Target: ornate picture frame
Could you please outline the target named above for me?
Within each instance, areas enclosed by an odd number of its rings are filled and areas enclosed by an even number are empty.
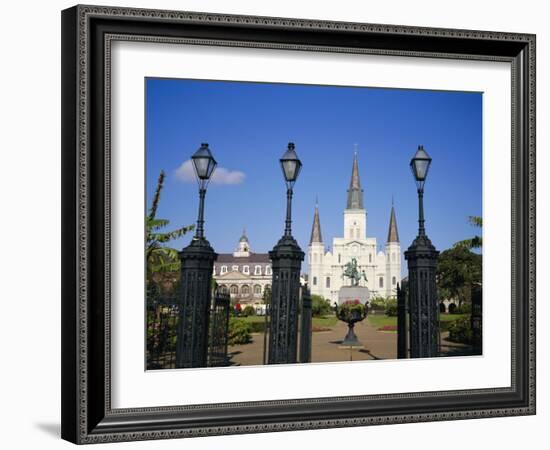
[[[523,34],[294,19],[212,14],[78,5],[62,12],[62,389],[62,437],[77,444],[339,427],[535,414],[535,35]],[[507,62],[511,64],[512,196],[511,371],[511,384],[507,387],[311,398],[117,409],[111,404],[111,348],[110,195],[111,172],[110,167],[110,49],[114,41],[133,41],[176,44],[184,42],[196,45],[361,54]]]

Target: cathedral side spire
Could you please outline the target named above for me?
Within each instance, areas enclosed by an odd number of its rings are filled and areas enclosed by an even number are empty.
[[[320,223],[317,200],[316,202],[314,216],[310,241],[310,244],[315,243],[322,243],[322,237]]]
[[[346,209],[364,209],[363,196],[363,190],[360,183],[358,164],[357,152],[355,151],[353,163],[352,168],[352,173],[349,188],[347,192],[347,204]]]
[[[388,243],[393,242],[399,243],[399,238],[396,219],[395,211],[393,203],[393,197],[392,199],[392,205],[390,217],[390,218],[387,241]]]

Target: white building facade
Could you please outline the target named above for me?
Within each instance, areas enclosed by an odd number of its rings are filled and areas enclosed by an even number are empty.
[[[367,230],[367,212],[364,206],[363,193],[360,182],[357,154],[355,154],[352,167],[352,172],[350,184],[347,194],[347,203],[344,212],[344,236],[333,238],[331,251],[326,251],[325,245],[322,238],[318,206],[316,204],[308,254],[309,286],[312,294],[320,295],[333,304],[338,301],[338,291],[344,285],[349,284],[349,280],[344,280],[342,275],[346,265],[355,257],[360,271],[365,273],[367,281],[362,280],[360,284],[368,287],[372,298],[377,297],[395,297],[397,285],[401,278],[401,252],[394,206],[391,207],[389,228],[384,250],[378,249],[376,237],[368,237]]]
[[[271,289],[272,277],[272,270],[271,261],[268,253],[255,253],[251,251],[248,239],[244,230],[235,253],[219,254],[217,259],[214,264],[213,277],[222,292],[229,293],[232,300],[239,303],[243,306],[250,305],[254,306],[263,305],[263,297],[266,289]]]

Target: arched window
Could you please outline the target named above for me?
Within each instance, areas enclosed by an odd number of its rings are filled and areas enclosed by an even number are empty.
[[[249,267],[250,266],[246,265],[244,266],[243,267],[243,273],[245,274],[249,274]]]
[[[330,277],[326,277],[326,288],[330,288]]]
[[[396,285],[396,278],[394,275],[392,278],[392,285]]]
[[[230,294],[235,295],[239,294],[238,293],[238,287],[235,285],[231,285],[230,288]]]
[[[271,286],[270,284],[266,284],[264,287],[264,292],[269,291],[271,291]]]
[[[254,285],[254,294],[259,295],[261,295],[261,286],[259,285]]]
[[[316,263],[317,261],[317,255],[315,252],[313,255],[313,262]]]
[[[223,265],[225,266],[221,266],[221,273],[222,275],[226,273],[227,273],[227,266]]]
[[[313,279],[313,285],[317,285],[317,277],[314,276]]]
[[[226,294],[228,293],[228,287],[225,285],[220,285],[220,289],[219,287],[221,293]]]
[[[341,254],[338,254],[338,263],[341,263]]]
[[[383,288],[384,286],[384,281],[383,277],[379,277],[379,288]]]
[[[372,263],[372,254],[369,254],[369,263]]]
[[[241,288],[241,294],[246,295],[248,295],[250,293],[250,289],[248,285],[243,285]]]

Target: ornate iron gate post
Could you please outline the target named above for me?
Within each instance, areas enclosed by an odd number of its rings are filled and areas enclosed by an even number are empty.
[[[183,249],[179,254],[181,262],[181,289],[178,301],[180,308],[180,317],[176,353],[176,368],[206,367],[208,355],[209,320],[211,300],[211,284],[213,269],[213,265],[217,255],[206,239],[195,237],[189,246]]]
[[[312,329],[312,307],[310,291],[306,286],[302,290],[301,306],[300,335],[299,362],[302,363],[307,363],[311,362]]]
[[[407,285],[404,281],[401,286],[397,285],[397,325],[397,359],[408,358],[408,351],[407,347],[408,342],[407,335]]]
[[[436,357],[439,353],[439,309],[436,284],[436,273],[438,252],[426,235],[422,234],[415,239],[405,254],[405,259],[407,260],[409,273],[408,278],[409,307],[410,315],[410,358]]]
[[[300,278],[301,264],[304,258],[304,253],[292,236],[285,235],[269,254],[272,261],[272,296],[270,312],[270,328],[269,341],[268,364],[297,363],[298,312],[299,304]]]

